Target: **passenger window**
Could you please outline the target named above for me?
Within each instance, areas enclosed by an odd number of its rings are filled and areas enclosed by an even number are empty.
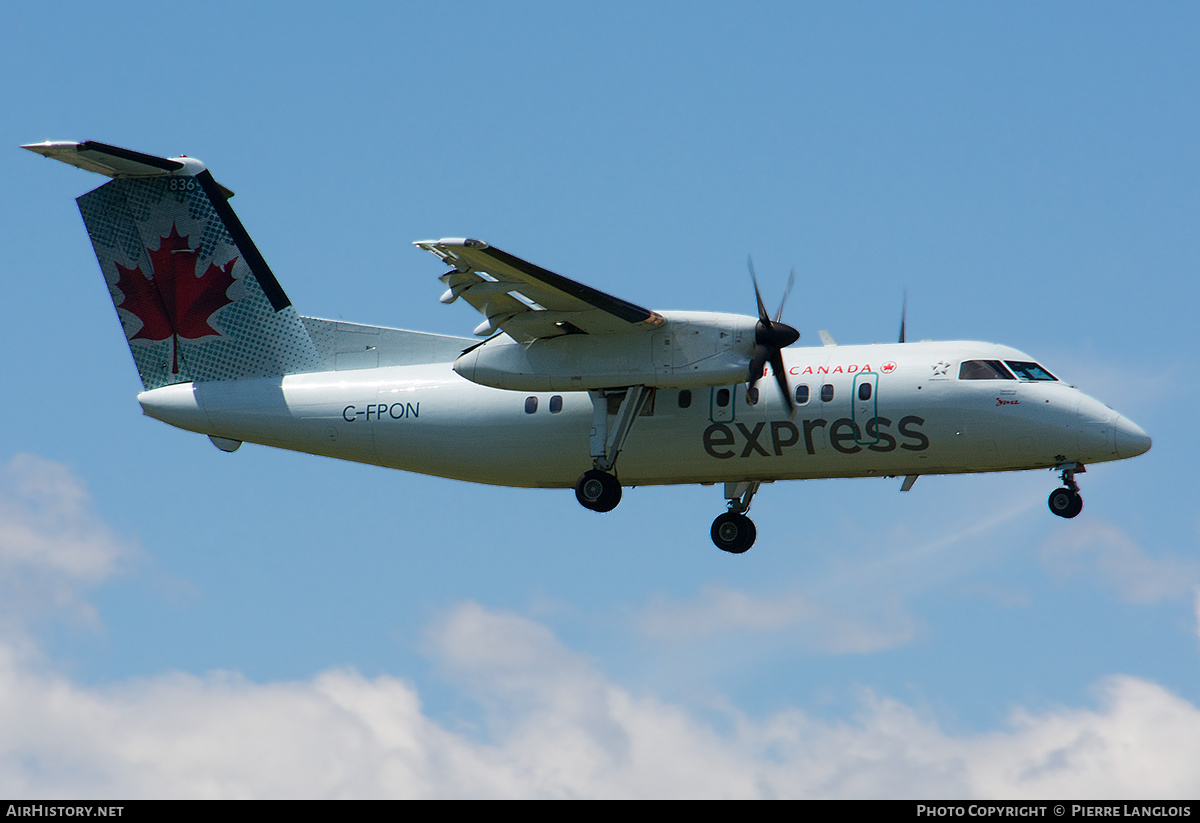
[[[537,410],[538,404],[538,400],[536,396],[528,396],[525,401],[524,409],[526,414],[534,414]]]
[[[823,384],[821,390],[821,400],[824,402],[829,402],[833,400],[834,396],[834,386],[831,384]]]
[[[688,389],[684,389],[679,392],[678,397],[678,408],[685,409],[689,408],[692,402],[692,392]]]
[[[759,400],[759,391],[758,387],[753,387],[748,389],[747,398],[749,405],[756,405]]]
[[[858,397],[860,401],[866,401],[870,399],[872,391],[872,384],[868,382],[864,382],[859,384],[858,393]]]
[[[798,405],[804,405],[808,403],[810,394],[808,384],[797,386],[795,393],[795,400]]]
[[[968,380],[1015,379],[1007,370],[1001,362],[996,360],[974,360],[962,362],[960,366],[959,379]]]
[[[730,390],[725,388],[717,390],[716,399],[717,406],[723,408],[729,405],[730,401]]]
[[[550,398],[549,405],[549,411],[554,414],[561,412],[563,405],[563,398],[559,395],[555,395]]]

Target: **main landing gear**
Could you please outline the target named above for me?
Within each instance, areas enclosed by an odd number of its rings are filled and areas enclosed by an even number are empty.
[[[624,389],[589,392],[593,405],[593,424],[589,439],[590,453],[593,459],[593,468],[583,473],[575,485],[576,498],[582,506],[592,511],[605,512],[613,510],[622,498],[622,486],[613,472],[616,461],[634,423],[653,391],[644,386],[635,386]],[[742,554],[752,546],[756,538],[756,529],[752,520],[746,515],[754,495],[760,487],[760,481],[725,482],[726,512],[717,517],[712,524],[711,537],[716,546],[726,552]]]
[[[1054,490],[1048,498],[1048,506],[1052,513],[1063,518],[1074,518],[1080,513],[1083,507],[1083,501],[1074,478],[1074,474],[1085,472],[1086,468],[1081,463],[1060,464],[1062,481],[1065,487]]]
[[[613,475],[595,468],[584,473],[577,482],[575,489],[577,499],[582,506],[593,511],[602,512],[609,512],[619,504],[622,494],[621,482]]]
[[[715,545],[724,551],[735,554],[745,553],[756,540],[756,528],[753,522],[745,513],[749,508],[753,497],[761,483],[757,481],[725,483],[725,494],[728,510],[715,519],[711,528],[711,537]]]
[[[590,453],[593,458],[593,469],[585,472],[578,480],[575,486],[577,501],[586,508],[598,512],[609,512],[617,506],[622,496],[621,484],[612,471],[634,422],[641,411],[652,391],[644,386],[634,386],[623,390],[589,391],[593,406],[593,425],[589,438]],[[615,406],[619,400],[613,425],[609,424],[610,398]]]

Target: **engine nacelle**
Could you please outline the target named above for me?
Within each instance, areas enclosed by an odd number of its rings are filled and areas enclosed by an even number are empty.
[[[755,341],[756,319],[740,315],[692,312],[662,312],[666,322],[653,331],[610,335],[567,334],[524,344],[497,339],[474,348],[458,358],[452,368],[464,378],[489,387],[523,391],[577,391],[635,385],[658,387],[696,388],[745,382]]]

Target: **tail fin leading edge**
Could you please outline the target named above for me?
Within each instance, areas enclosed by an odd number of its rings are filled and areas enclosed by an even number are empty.
[[[23,147],[38,153],[115,179],[76,199],[143,383],[147,390],[175,383],[274,376],[322,370],[324,363],[304,324],[227,201],[232,193],[218,185],[202,162],[188,158],[161,158],[90,141],[83,143],[43,143]]]

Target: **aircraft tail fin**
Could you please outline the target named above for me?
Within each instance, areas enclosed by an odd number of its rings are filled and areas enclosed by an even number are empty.
[[[191,157],[162,158],[91,141],[80,143],[46,143],[23,146],[33,152],[115,179],[76,199],[145,389],[190,381],[229,380],[319,371],[324,363],[303,322],[229,204],[233,193],[218,184],[204,165]]]

